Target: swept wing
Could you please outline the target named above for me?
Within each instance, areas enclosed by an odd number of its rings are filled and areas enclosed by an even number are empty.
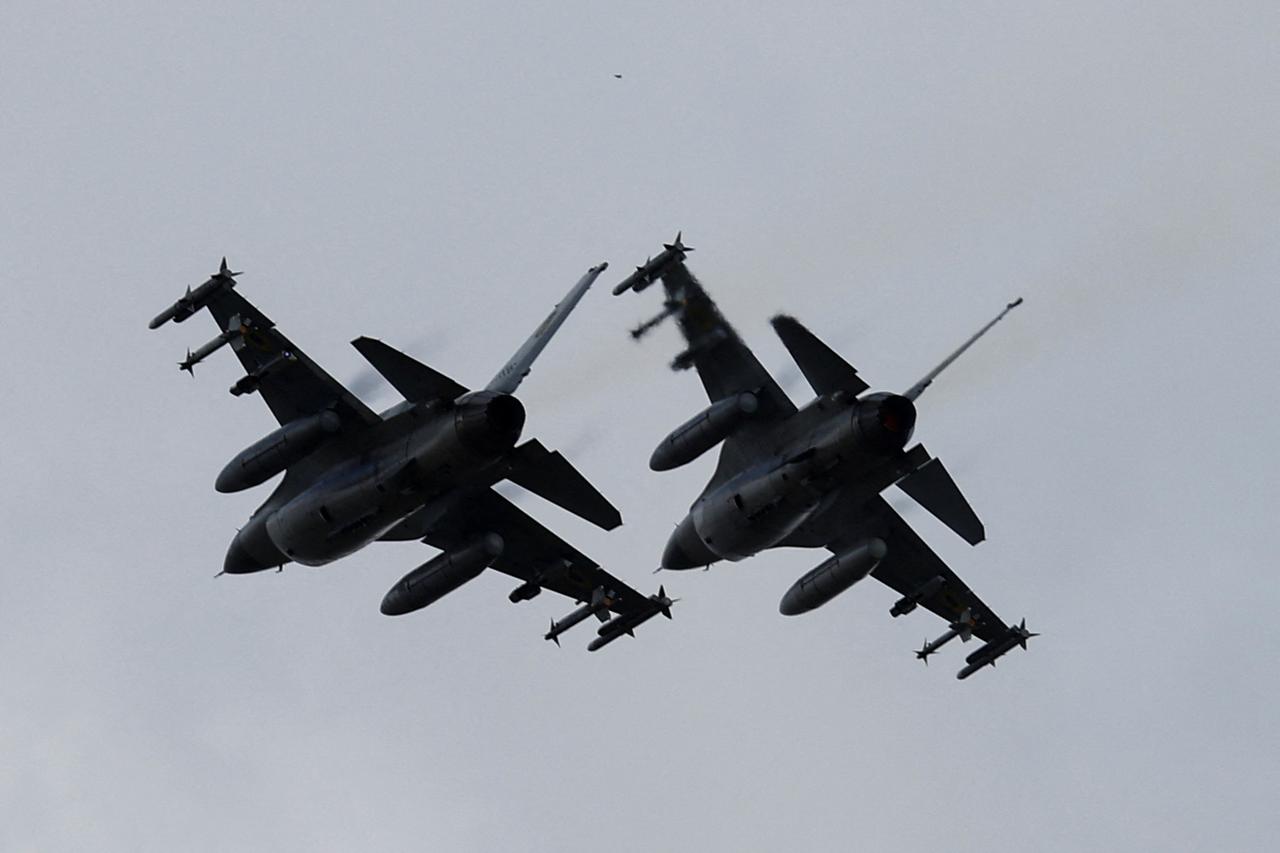
[[[974,635],[988,641],[1003,637],[1009,630],[1008,625],[970,589],[888,504],[883,498],[875,497],[863,504],[837,506],[829,517],[834,524],[840,524],[848,532],[825,544],[834,554],[845,550],[856,540],[874,535],[885,542],[888,551],[871,575],[904,596],[913,596],[937,577],[942,577],[942,584],[930,593],[919,597],[918,604],[953,624],[966,616],[972,621]]]
[[[349,425],[370,425],[379,422],[378,416],[292,343],[261,310],[233,290],[224,289],[206,303],[219,329],[224,330],[237,318],[242,332],[230,342],[246,373],[245,392],[258,392],[281,425],[328,409],[334,410]]]
[[[736,429],[723,443],[718,469],[710,484],[714,486],[746,467],[755,456],[767,450],[767,437],[774,426],[797,412],[795,405],[765,369],[721,313],[715,303],[683,262],[685,253],[693,250],[681,244],[679,234],[674,244],[666,244],[664,252],[641,267],[614,290],[616,294],[629,289],[642,290],[655,280],[661,279],[666,296],[662,313],[631,333],[638,338],[665,318],[674,316],[687,346],[672,362],[673,369],[695,368],[712,403],[747,392],[754,394],[759,402],[759,409],[749,422]]]
[[[602,588],[613,598],[609,609],[619,614],[630,615],[645,611],[649,606],[648,599],[557,536],[491,488],[456,493],[428,507],[407,521],[418,528],[412,532],[425,543],[443,551],[454,549],[488,533],[498,533],[506,546],[491,567],[522,581],[532,581],[540,586],[580,602],[590,601],[596,588]]]

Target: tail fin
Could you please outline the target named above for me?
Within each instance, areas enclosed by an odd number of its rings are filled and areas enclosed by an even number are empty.
[[[529,338],[494,377],[487,386],[487,390],[510,394],[514,392],[531,370],[532,364],[594,281],[607,267],[608,263],[602,263],[587,272],[555,307]]]
[[[1023,298],[1018,298],[1008,304],[994,319],[990,321],[913,386],[902,395],[910,400],[916,400],[938,375],[950,365],[1012,310],[1022,304]]]

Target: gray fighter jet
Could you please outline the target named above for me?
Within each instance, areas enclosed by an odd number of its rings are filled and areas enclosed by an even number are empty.
[[[890,611],[895,618],[922,606],[947,620],[948,631],[916,653],[924,661],[950,639],[978,637],[986,643],[969,656],[958,677],[963,679],[1034,635],[1024,625],[1008,626],[967,587],[880,496],[887,487],[896,485],[972,545],[984,540],[983,526],[939,460],[918,444],[907,449],[916,421],[915,401],[943,370],[1022,300],[1013,302],[921,380],[902,394],[872,393],[855,369],[791,316],[776,316],[771,324],[818,397],[799,411],[735,332],[684,263],[689,249],[678,238],[649,260],[613,289],[615,295],[663,281],[666,296],[662,313],[631,331],[637,339],[668,318],[675,317],[688,347],[672,361],[673,370],[696,369],[712,404],[669,434],[654,451],[649,466],[658,472],[684,465],[719,444],[721,449],[715,474],[671,536],[662,557],[663,569],[682,570],[704,567],[723,559],[739,561],[771,547],[824,547],[833,555],[795,582],[779,602],[783,615],[795,615],[817,608],[869,574],[902,594]]]
[[[522,581],[508,596],[514,604],[537,596],[545,587],[583,603],[550,629],[549,640],[591,615],[603,622],[592,649],[605,645],[661,612],[669,618],[672,601],[663,590],[648,598],[608,573],[493,490],[494,484],[506,479],[607,530],[622,523],[619,513],[564,457],[533,440],[518,445],[526,410],[513,394],[544,347],[607,264],[590,269],[483,390],[473,391],[377,340],[361,336],[352,344],[406,400],[377,415],[294,346],[264,313],[234,291],[236,275],[223,260],[221,270],[156,317],[149,327],[183,321],[207,307],[217,324],[219,334],[178,365],[188,372],[217,349],[230,344],[247,373],[229,389],[236,396],[259,393],[281,426],[234,457],[217,477],[215,489],[228,494],[256,486],[284,471],[283,480],[234,538],[225,558],[224,573],[245,574],[296,562],[314,567],[327,564],[377,541],[418,539],[444,552],[405,575],[384,597],[380,610],[390,616],[422,609],[491,567]]]

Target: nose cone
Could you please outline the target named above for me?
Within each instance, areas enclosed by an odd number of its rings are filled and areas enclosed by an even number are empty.
[[[278,567],[291,560],[281,552],[271,540],[266,528],[266,518],[262,515],[256,515],[237,534],[228,549],[224,563],[224,571],[229,574],[242,574],[256,572]]]
[[[380,610],[383,615],[391,616],[402,615],[411,611],[407,605],[406,598],[403,594],[403,583],[398,583],[388,591],[381,603]]]
[[[663,569],[674,570],[683,570],[704,567],[721,559],[707,547],[695,529],[691,516],[686,516],[681,522],[671,536],[663,553],[661,564]]]
[[[230,545],[224,561],[224,572],[231,574],[243,574],[257,572],[273,567],[262,562],[249,553],[239,535],[237,536]]]

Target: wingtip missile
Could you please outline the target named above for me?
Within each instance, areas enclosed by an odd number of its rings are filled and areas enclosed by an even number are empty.
[[[966,657],[966,666],[957,673],[957,679],[963,680],[988,665],[994,666],[996,661],[1015,647],[1027,648],[1027,640],[1040,634],[1027,630],[1025,617],[1018,626],[1010,626],[1005,635],[994,639]]]
[[[223,289],[235,288],[235,277],[243,272],[230,270],[224,255],[218,272],[212,275],[204,283],[193,289],[188,287],[185,294],[149,322],[149,329],[156,329],[171,320],[180,323],[200,310]]]
[[[669,264],[682,262],[694,248],[683,244],[682,231],[679,231],[673,242],[663,244],[663,252],[649,258],[625,279],[613,288],[612,292],[616,296],[631,290],[639,292],[645,289],[662,276],[662,272]]]
[[[652,257],[646,259],[645,263],[636,267],[634,271],[612,289],[612,294],[616,296],[638,287],[642,289],[648,286],[650,279],[650,268]]]
[[[231,271],[229,268],[226,256],[223,256],[218,274],[217,276],[232,279],[242,274],[242,271]]]
[[[682,231],[678,231],[675,240],[671,243],[664,244],[665,249],[675,255],[679,255],[681,260],[690,252],[694,251],[694,248],[684,245],[682,241]]]
[[[635,637],[634,629],[661,613],[669,619],[673,618],[671,612],[671,606],[679,600],[671,598],[665,593],[665,587],[661,584],[659,591],[655,594],[648,597],[649,607],[626,615],[620,616],[600,626],[597,637],[588,646],[588,651],[597,651],[624,635]]]
[[[668,619],[673,619],[671,611],[671,606],[679,600],[670,598],[666,595],[664,585],[660,585],[660,587],[656,597],[652,599],[660,612]]]

